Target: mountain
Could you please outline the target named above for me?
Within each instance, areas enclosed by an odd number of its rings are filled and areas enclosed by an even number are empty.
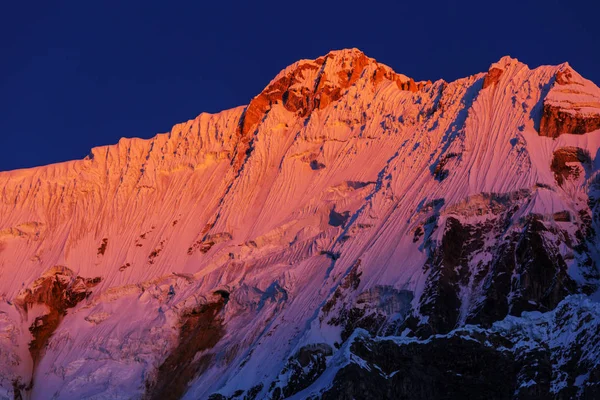
[[[600,398],[599,210],[600,188],[600,89],[566,64],[533,68],[506,56],[485,71],[453,82],[416,82],[352,48],[297,62],[281,72],[248,105],[214,114],[203,114],[149,140],[121,139],[117,145],[94,148],[86,159],[0,174],[0,397],[20,399],[403,399],[462,398],[529,399]]]

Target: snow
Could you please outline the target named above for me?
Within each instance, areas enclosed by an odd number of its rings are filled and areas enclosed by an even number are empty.
[[[569,84],[556,85],[550,90],[546,99],[548,104],[557,107],[566,112],[572,114],[591,115],[600,116],[600,89],[590,81],[582,77],[566,63],[559,66],[559,71],[569,73],[571,76]]]
[[[496,64],[504,71],[495,89],[481,90],[483,72],[451,83],[438,81],[416,92],[403,91],[390,79],[375,85],[369,78],[377,67],[392,70],[368,58],[367,70],[336,102],[304,119],[275,103],[256,128],[251,151],[240,171],[232,167],[240,144],[239,122],[245,107],[199,116],[151,139],[121,139],[117,145],[94,148],[86,159],[0,174],[0,298],[5,299],[0,308],[0,348],[20,363],[1,373],[0,387],[9,392],[7,377],[31,378],[28,321],[22,321],[11,301],[50,267],[65,265],[84,278],[102,277],[92,296],[68,312],[49,342],[46,353],[35,370],[32,400],[54,392],[57,397],[140,398],[145,384],[176,343],[178,317],[188,307],[205,302],[215,290],[225,289],[232,294],[223,316],[227,334],[215,347],[216,363],[191,385],[186,398],[203,398],[216,391],[227,394],[264,382],[263,396],[289,356],[308,343],[338,343],[341,328],[320,323],[320,312],[356,262],[360,259],[360,286],[345,299],[351,304],[361,293],[380,284],[414,292],[413,306],[419,303],[429,273],[423,271],[428,249],[420,242],[412,242],[416,227],[426,226],[432,243],[440,243],[445,222],[449,216],[480,224],[491,217],[476,214],[481,207],[490,207],[492,194],[513,194],[527,189],[532,195],[519,206],[515,219],[533,213],[547,216],[564,209],[578,216],[579,203],[573,195],[586,199],[589,180],[583,179],[568,193],[558,186],[549,167],[556,148],[578,146],[595,156],[600,148],[600,131],[579,135],[562,135],[555,140],[537,135],[533,113],[544,94],[542,89],[562,67],[543,66],[532,70],[515,59],[504,58]],[[332,52],[324,68],[331,86],[339,84],[338,73],[363,53],[355,49]],[[328,362],[329,368],[308,391],[321,390],[331,383],[336,370],[351,360],[347,340]],[[536,338],[546,335],[533,322],[542,317],[528,314],[517,320],[506,319],[497,329],[526,324]],[[576,101],[590,106],[600,91],[590,82],[585,80]],[[441,181],[432,176],[436,165],[451,152],[459,155],[447,159],[448,177]],[[307,68],[294,85],[313,87],[318,70]],[[463,323],[471,304],[477,304],[479,292],[464,289]],[[317,65],[315,61],[302,60],[283,70],[271,83],[306,65]],[[332,210],[348,215],[347,225],[334,226],[329,223]],[[473,255],[470,266],[491,261],[490,252]],[[553,92],[551,100],[562,106],[572,99],[562,92]],[[325,168],[313,170],[309,162],[316,158]],[[201,246],[212,240],[212,247],[204,253]],[[103,255],[98,251],[105,238],[107,245]],[[423,207],[443,198],[439,206]],[[395,74],[400,81],[409,81],[407,76]]]

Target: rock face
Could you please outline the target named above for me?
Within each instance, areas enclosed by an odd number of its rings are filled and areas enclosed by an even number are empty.
[[[215,356],[209,352],[219,341],[224,334],[221,317],[221,313],[226,303],[225,296],[216,301],[198,306],[182,314],[178,345],[170,351],[169,355],[156,371],[156,378],[147,383],[146,399],[179,399],[186,393],[188,383],[207,369]],[[199,353],[203,355],[197,357]]]
[[[553,155],[551,168],[554,173],[556,181],[561,187],[567,179],[577,179],[582,173],[581,169],[583,168],[583,173],[590,170],[592,166],[592,159],[590,154],[583,149],[575,147],[565,147],[556,150]],[[580,164],[580,166],[574,165],[572,164]]]
[[[496,324],[488,331],[469,326],[425,341],[396,338],[372,338],[362,331],[350,339],[347,364],[336,373],[331,386],[322,393],[321,399],[422,399],[445,398],[504,399],[595,398],[600,392],[597,359],[598,347],[592,337],[598,330],[597,320],[598,304],[591,304],[583,297],[572,297],[547,316],[526,313],[523,318],[511,318]],[[572,340],[569,335],[575,335],[578,340]]]
[[[577,74],[568,64],[531,68],[506,56],[485,71],[453,82],[417,82],[351,48],[293,64],[277,75],[247,106],[195,118],[149,140],[123,139],[117,144],[93,149],[86,159],[0,174],[0,398],[59,399],[87,398],[256,400],[260,399],[377,398],[594,398],[598,396],[599,255],[600,153],[600,89]]]
[[[485,89],[497,83],[499,80],[501,76],[504,71],[502,68],[495,67],[491,67],[484,79],[482,89]]]
[[[68,310],[74,307],[91,294],[91,289],[101,281],[100,277],[91,279],[78,277],[69,268],[62,266],[56,266],[47,271],[28,288],[21,291],[15,299],[15,304],[27,320],[28,313],[35,307],[43,306],[45,310],[40,313],[41,315],[31,316],[33,320],[29,328],[32,338],[29,344],[29,349],[33,363],[34,372],[49,339],[66,315]],[[32,379],[27,386],[20,384],[20,380],[15,380],[14,386],[15,398],[19,389],[30,390],[34,384]]]
[[[555,138],[563,134],[573,134],[580,135],[600,129],[600,115],[584,115],[563,110],[560,108],[545,104],[543,110],[542,118],[540,124],[540,135]]]
[[[375,88],[384,80],[394,82],[400,90],[416,92],[432,82],[416,82],[411,78],[396,73],[388,67],[377,63],[358,50],[353,49],[336,53],[332,53],[314,60],[304,60],[294,64],[283,71],[257,96],[250,102],[244,113],[240,126],[241,142],[245,153],[250,149],[249,138],[251,132],[264,117],[274,104],[281,103],[285,109],[303,118],[309,116],[313,110],[320,110],[339,100],[342,96],[343,92],[356,83],[360,77],[367,76]],[[238,151],[238,157],[243,157],[243,153]],[[239,166],[241,158],[235,159]]]
[[[290,358],[276,380],[271,385],[270,390],[270,397],[275,400],[285,399],[307,388],[326,370],[327,358],[333,354],[332,349],[328,344],[314,344],[302,347],[294,356]],[[282,387],[281,381],[286,382]]]
[[[246,136],[252,128],[256,126],[271,106],[279,102],[289,111],[295,113],[301,117],[306,117],[315,109],[320,110],[339,100],[347,89],[353,85],[362,77],[367,77],[376,89],[384,80],[394,82],[400,90],[415,92],[422,89],[427,85],[431,85],[430,81],[417,83],[411,78],[396,73],[387,66],[379,64],[356,49],[332,53],[314,60],[304,60],[294,64],[283,71],[256,97],[251,101],[246,110],[241,125],[241,136]]]
[[[324,392],[322,399],[424,399],[459,398],[488,399],[512,399],[515,392],[519,367],[510,353],[499,352],[474,340],[454,336],[447,338],[439,338],[426,345],[412,343],[404,345],[398,345],[392,341],[374,341],[367,339],[357,340],[352,343],[351,352],[361,363],[351,363],[337,373],[332,388]]]
[[[573,134],[580,135],[600,129],[600,93],[595,85],[589,85],[587,81],[570,68],[569,64],[564,64],[556,73],[552,87],[543,103],[543,109],[539,129],[540,135],[556,138],[562,134]]]

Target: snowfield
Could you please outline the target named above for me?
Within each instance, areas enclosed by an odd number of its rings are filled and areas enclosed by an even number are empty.
[[[400,380],[402,365],[379,366],[370,359],[384,358],[380,345],[407,358],[445,342],[464,353],[493,357],[452,372],[452,379],[465,380],[480,363],[500,360],[516,372],[502,393],[479,391],[504,398],[535,398],[534,393],[560,398],[591,398],[600,392],[598,343],[599,252],[597,200],[600,196],[600,89],[565,64],[533,68],[506,56],[485,71],[453,82],[415,82],[355,50],[337,50],[315,60],[302,60],[283,70],[249,105],[195,118],[151,139],[121,139],[118,144],[96,148],[83,160],[0,173],[0,398],[55,399],[97,399],[168,398],[203,399],[363,398],[350,378]],[[531,359],[550,360],[547,378]],[[403,396],[392,388],[379,396]]]

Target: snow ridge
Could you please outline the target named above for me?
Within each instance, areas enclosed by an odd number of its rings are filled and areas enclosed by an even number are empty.
[[[296,398],[314,383],[331,378],[351,356],[349,348],[359,333],[426,340],[472,323],[486,330],[500,320],[507,324],[523,312],[550,312],[571,293],[593,294],[598,289],[597,175],[600,140],[600,90],[566,64],[533,68],[506,56],[485,71],[453,82],[417,82],[364,55],[357,49],[335,51],[315,60],[302,60],[283,70],[245,107],[199,116],[151,139],[121,139],[117,145],[94,148],[86,159],[0,174],[0,327],[1,396],[11,397],[18,392],[31,398],[133,398],[152,397],[151,388],[182,343],[182,327],[199,328],[201,310],[224,299],[207,326],[220,331],[213,347],[203,348],[185,365],[199,365],[183,390],[185,398]],[[81,301],[66,311],[44,347],[34,371],[29,344],[35,337],[31,319],[20,316],[16,298],[47,272],[60,265],[82,279],[100,278]],[[31,305],[33,318],[53,312],[43,301]],[[204,356],[210,363],[194,364]]]

